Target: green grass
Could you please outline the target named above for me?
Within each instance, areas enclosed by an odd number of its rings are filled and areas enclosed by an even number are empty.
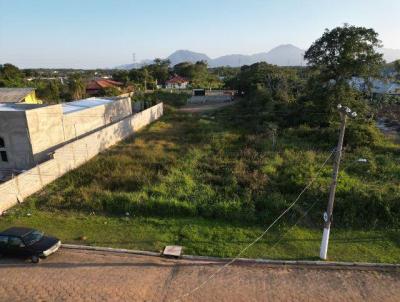
[[[69,243],[155,251],[160,251],[165,245],[172,244],[184,245],[186,254],[228,257],[233,257],[263,231],[263,227],[198,218],[166,218],[144,217],[110,217],[70,212],[55,212],[40,211],[24,206],[19,206],[11,211],[0,220],[0,229],[6,228],[11,225],[22,225],[41,229],[48,233],[59,237],[63,242]],[[333,229],[329,249],[329,260],[346,261],[400,263],[400,241],[399,232],[376,230],[364,231]],[[297,227],[292,228],[284,227],[273,229],[264,238],[245,253],[243,257],[293,260],[295,259],[314,260],[318,259],[320,242],[322,230]],[[86,239],[82,240],[83,235]]]
[[[188,254],[231,257],[252,240],[287,207],[316,172],[329,153],[329,148],[335,144],[335,130],[329,129],[323,132],[305,127],[282,129],[278,132],[277,145],[273,146],[268,127],[257,115],[249,113],[238,104],[219,111],[196,115],[180,113],[169,107],[165,116],[142,131],[135,137],[122,142],[54,182],[0,219],[0,228],[15,225],[33,226],[60,237],[65,242],[159,251],[165,244],[182,244]],[[335,206],[334,226],[329,252],[330,260],[381,262],[400,262],[400,185],[400,166],[397,162],[399,153],[398,145],[384,139],[370,129],[380,139],[373,144],[347,147],[343,160]],[[294,207],[262,242],[256,244],[243,256],[279,259],[315,259],[319,252],[322,225],[321,218],[327,202],[331,171],[331,161],[315,182]],[[292,230],[275,246],[275,242],[300,218],[298,226]],[[361,165],[356,160],[361,157],[369,159],[367,165]],[[83,243],[80,239],[83,235],[88,238]],[[129,218],[125,217],[126,212],[130,213]]]

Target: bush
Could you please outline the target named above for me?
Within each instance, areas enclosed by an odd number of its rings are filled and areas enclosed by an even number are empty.
[[[375,125],[359,123],[356,121],[349,124],[346,131],[345,140],[345,144],[352,147],[367,146],[376,146],[384,140],[383,134],[379,131]]]
[[[156,91],[151,93],[147,93],[135,94],[132,99],[133,102],[139,101],[143,101],[146,105],[145,107],[147,108],[152,106],[158,103],[163,102],[163,103],[171,106],[178,107],[185,105],[190,95],[186,93],[174,93],[162,91]]]
[[[335,224],[342,226],[361,227],[365,228],[384,227],[394,227],[400,225],[400,188],[386,187],[387,186],[378,187],[361,186],[351,188],[348,192],[337,194],[335,205]]]

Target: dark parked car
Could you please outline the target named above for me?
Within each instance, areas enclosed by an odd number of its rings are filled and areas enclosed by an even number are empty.
[[[29,257],[33,263],[38,263],[41,258],[45,258],[59,249],[61,242],[60,240],[54,237],[44,236],[43,232],[34,229],[22,227],[13,227],[0,232],[0,255],[5,255],[15,257]]]

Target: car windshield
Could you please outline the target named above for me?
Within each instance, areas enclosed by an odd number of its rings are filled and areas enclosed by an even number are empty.
[[[43,232],[41,232],[36,230],[29,233],[23,237],[23,240],[27,246],[29,246],[35,243],[40,240],[43,236]]]

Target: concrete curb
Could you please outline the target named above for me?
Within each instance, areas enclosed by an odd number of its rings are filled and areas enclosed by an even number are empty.
[[[274,265],[297,266],[303,266],[325,268],[349,269],[389,270],[400,271],[400,264],[378,263],[348,262],[324,261],[291,260],[280,260],[262,259],[238,258],[235,263],[250,264],[265,264]],[[63,244],[60,247],[67,249],[84,250],[130,254],[161,257],[161,253],[147,251],[101,247],[83,245]],[[203,256],[183,255],[181,259],[200,261],[227,262],[233,259],[231,258],[224,258]]]
[[[156,256],[158,257],[162,254],[155,252],[143,251],[139,250],[121,249],[112,248],[106,247],[101,247],[82,245],[66,244],[62,244],[61,247],[67,249],[84,250],[99,251],[117,253],[134,254],[139,255],[152,256]]]
[[[400,270],[400,264],[380,263],[347,262],[327,261],[319,261],[297,260],[281,260],[263,259],[243,258],[239,258],[234,262],[245,264],[258,264],[292,266],[303,266],[325,268],[350,269],[356,269],[389,270]],[[185,255],[181,258],[185,259],[196,260],[200,260],[219,261],[226,262],[231,260],[234,258],[219,258],[215,257],[199,256]]]

